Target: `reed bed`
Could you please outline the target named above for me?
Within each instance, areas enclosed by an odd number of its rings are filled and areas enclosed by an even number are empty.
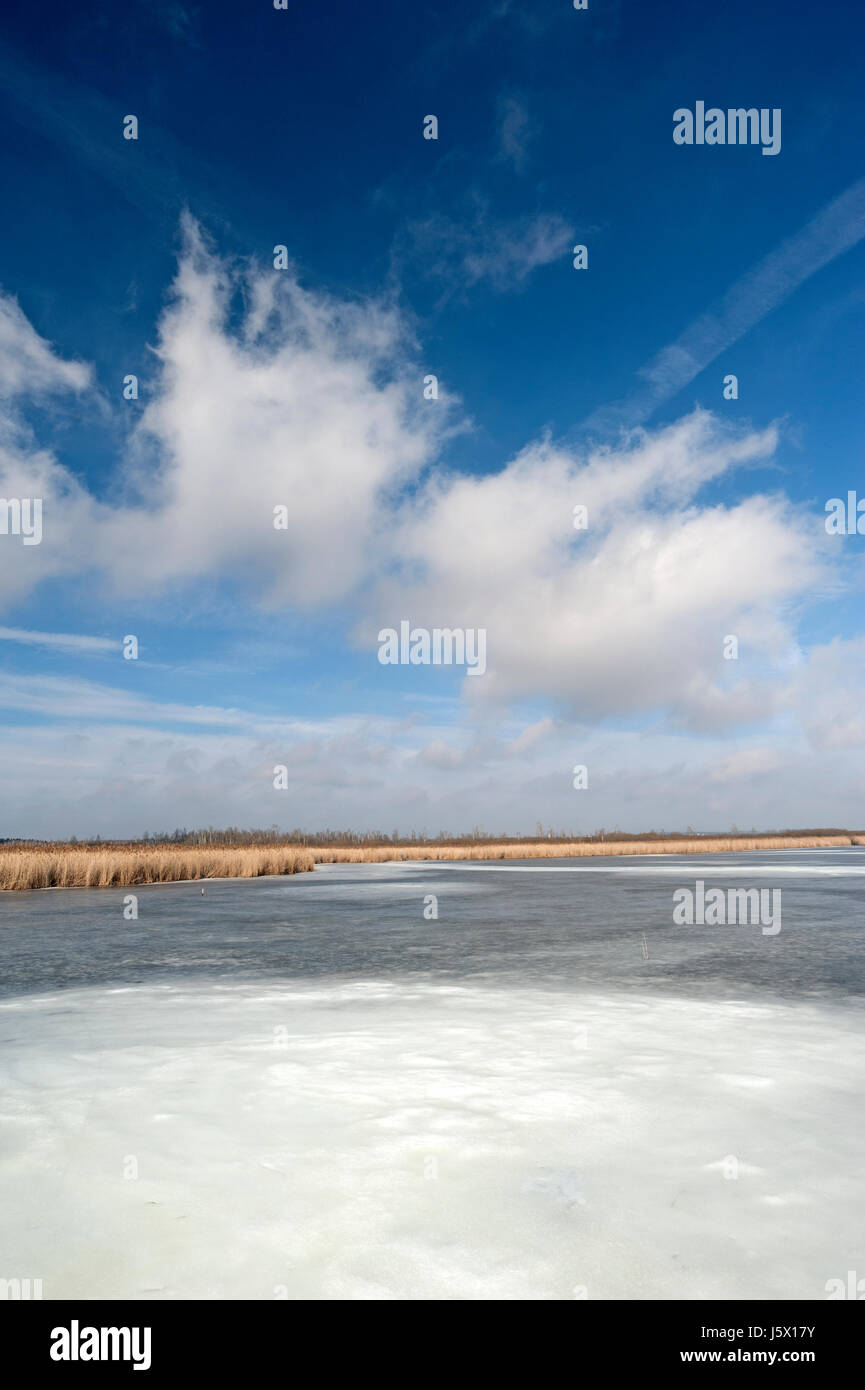
[[[743,836],[590,842],[547,842],[351,847],[299,847],[295,845],[184,847],[160,845],[77,846],[55,845],[0,848],[0,890],[23,890],[57,887],[110,887],[190,880],[284,875],[313,870],[316,863],[379,863],[399,861],[446,861],[569,858],[665,854],[696,854],[814,848],[865,844],[865,833],[803,836]]]
[[[830,847],[865,843],[865,833],[820,836],[741,836],[683,839],[657,839],[642,841],[616,841],[480,844],[460,846],[423,846],[311,848],[316,863],[348,863],[429,860],[449,861],[464,860],[569,858],[659,854],[692,854]]]
[[[0,850],[0,889],[20,890],[56,887],[106,887],[217,878],[246,878],[310,871],[315,867],[310,851],[293,846],[210,848],[177,848],[162,846],[75,847],[47,846]]]

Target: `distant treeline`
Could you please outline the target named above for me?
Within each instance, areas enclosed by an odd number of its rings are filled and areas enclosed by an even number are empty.
[[[88,840],[74,837],[62,843],[82,846],[127,844],[226,847],[292,845],[313,848],[370,848],[392,846],[466,846],[490,844],[505,845],[565,843],[580,844],[665,840],[694,840],[741,836],[751,838],[832,836],[863,833],[840,828],[819,828],[747,831],[737,829],[697,831],[690,827],[683,830],[652,830],[640,832],[600,829],[588,834],[544,828],[539,823],[534,836],[487,832],[477,826],[470,832],[458,834],[442,831],[433,836],[413,831],[403,834],[396,830],[389,834],[380,831],[358,832],[349,830],[285,831],[276,826],[265,829],[243,829],[238,827],[195,829],[177,828],[172,831],[146,832],[138,839],[128,840],[103,839],[100,835]],[[0,845],[26,845],[60,843],[42,840],[0,837]]]

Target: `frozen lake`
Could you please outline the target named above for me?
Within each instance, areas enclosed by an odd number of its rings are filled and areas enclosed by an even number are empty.
[[[138,888],[138,920],[123,919],[129,889],[0,894],[1,1198],[5,1211],[2,1278],[42,1278],[45,1297],[179,1298],[825,1298],[825,1282],[865,1268],[865,1200],[862,1195],[865,949],[864,848],[723,856],[490,864],[323,865],[313,875],[261,880]],[[672,893],[701,879],[710,886],[781,888],[782,930],[770,937],[757,926],[673,926]],[[438,918],[423,917],[430,894],[437,899]]]

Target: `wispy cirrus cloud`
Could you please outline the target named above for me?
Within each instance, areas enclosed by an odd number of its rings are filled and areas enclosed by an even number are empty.
[[[498,159],[511,164],[518,173],[524,172],[528,161],[529,148],[535,133],[535,124],[530,116],[524,101],[513,95],[508,95],[499,99],[498,112]]]
[[[110,685],[73,676],[2,674],[0,678],[0,709],[13,710],[52,719],[97,722],[107,721],[156,727],[162,725],[195,725],[228,728],[240,728],[261,732],[282,732],[288,730],[308,734],[324,726],[291,718],[265,717],[242,710],[159,700]]]
[[[581,426],[588,431],[630,428],[646,422],[661,405],[672,399],[716,358],[787,299],[814,274],[865,238],[865,177],[829,203],[794,235],[784,240],[702,314],[672,343],[660,350],[638,373],[645,383],[620,403],[598,409]]]
[[[119,190],[126,199],[148,217],[174,221],[193,196],[197,207],[215,220],[221,215],[215,191],[221,183],[215,169],[206,166],[200,155],[192,156],[171,133],[148,121],[148,140],[136,142],[131,158],[128,143],[121,138],[121,116],[126,113],[94,87],[79,82],[38,63],[0,39],[0,99],[16,123],[35,130],[57,144],[64,154]],[[181,5],[167,4],[161,10],[162,20],[182,37],[186,12]],[[111,19],[115,32],[123,12]]]
[[[481,284],[500,294],[523,289],[532,273],[565,257],[574,237],[573,225],[557,213],[540,212],[513,218],[496,218],[485,199],[475,198],[463,219],[436,213],[408,222],[395,241],[393,265],[409,265],[425,277],[441,284],[443,300],[462,296]]]
[[[33,646],[65,652],[86,653],[118,653],[121,648],[120,640],[77,634],[52,633],[0,626],[0,641],[8,641],[28,646]]]

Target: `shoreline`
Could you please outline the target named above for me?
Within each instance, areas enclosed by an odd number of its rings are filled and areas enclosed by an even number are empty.
[[[399,847],[348,847],[252,846],[212,848],[136,847],[103,848],[55,847],[0,850],[0,892],[23,892],[44,889],[86,887],[141,887],[164,883],[188,883],[284,876],[314,871],[318,864],[499,861],[517,859],[570,859],[742,853],[751,852],[769,853],[806,849],[865,847],[865,831],[835,835],[790,836],[740,836],[646,840],[499,843],[440,846],[430,844]]]

